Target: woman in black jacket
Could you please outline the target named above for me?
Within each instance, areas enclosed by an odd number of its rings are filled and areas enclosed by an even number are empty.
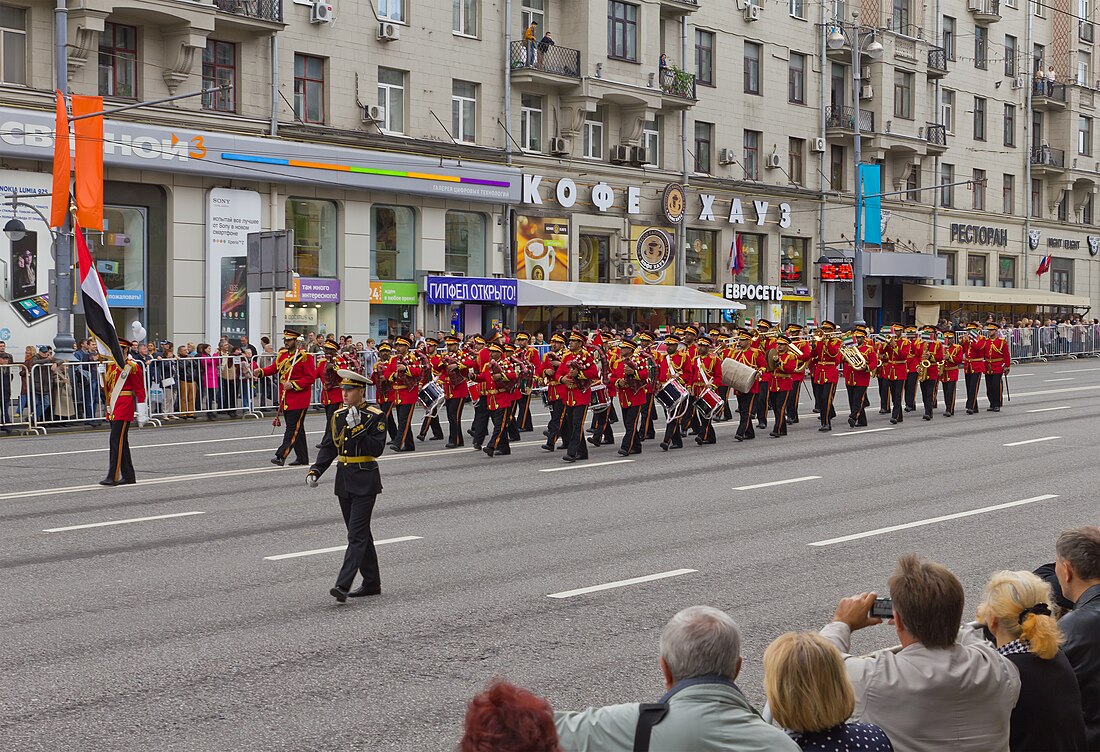
[[[987,585],[984,600],[977,610],[978,619],[987,626],[994,637],[999,652],[1018,668],[1021,681],[1020,696],[1011,716],[1010,747],[1011,752],[1078,752],[1086,749],[1084,721],[1079,686],[1071,665],[1059,647],[1063,639],[1050,605],[1052,598],[1050,587],[1033,573],[1024,571],[1002,571],[994,574]]]

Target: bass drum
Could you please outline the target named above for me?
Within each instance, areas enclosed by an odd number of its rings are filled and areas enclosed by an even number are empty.
[[[759,372],[754,368],[731,358],[725,358],[722,363],[722,379],[724,384],[743,394],[750,392],[759,377]]]

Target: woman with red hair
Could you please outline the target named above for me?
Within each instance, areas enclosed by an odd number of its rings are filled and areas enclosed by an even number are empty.
[[[464,734],[459,748],[461,752],[560,752],[552,708],[546,700],[501,679],[494,679],[486,689],[471,700],[467,709]]]

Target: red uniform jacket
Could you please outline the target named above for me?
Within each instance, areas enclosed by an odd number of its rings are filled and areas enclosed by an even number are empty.
[[[907,340],[909,344],[909,350],[906,359],[906,373],[917,373],[920,362],[923,358],[925,347],[925,343],[921,340],[917,339]]]
[[[814,344],[812,350],[812,376],[814,384],[835,383],[839,382],[841,357],[841,342],[835,338],[828,338]]]
[[[989,345],[989,341],[984,336],[980,336],[976,340],[972,340],[967,343],[964,349],[965,355],[965,366],[964,370],[966,374],[977,373],[986,373],[986,361]]]
[[[943,366],[940,370],[940,380],[945,383],[950,382],[955,382],[958,380],[959,366],[963,363],[964,355],[964,349],[962,345],[958,343],[953,343],[949,345],[944,345],[944,362]]]
[[[310,408],[312,387],[317,375],[314,357],[298,348],[292,352],[281,348],[274,362],[261,369],[263,375],[268,376],[278,372],[281,404],[282,410],[302,410]]]
[[[672,379],[678,379],[690,390],[697,380],[697,376],[694,361],[683,350],[677,350],[673,355],[664,354],[659,361],[660,368],[659,375],[659,381],[663,384]]]
[[[752,346],[760,351],[766,356],[767,351],[776,347],[776,342],[774,338],[760,337],[752,339]],[[772,374],[765,370],[760,375],[759,381],[765,383],[770,383],[772,379]]]
[[[796,356],[788,352],[784,351],[778,357],[778,366],[772,377],[771,390],[779,392],[790,391],[794,386],[794,381],[792,375],[798,368],[799,361]]]
[[[878,352],[873,344],[865,341],[862,345],[856,347],[862,353],[868,364],[867,370],[857,370],[845,361],[843,369],[845,383],[849,386],[857,386],[867,387],[870,383],[871,375],[879,365]]]
[[[1004,339],[1000,337],[996,337],[987,340],[987,348],[986,363],[987,373],[996,374],[1002,374],[1010,368],[1011,363],[1009,343]]]
[[[390,401],[396,404],[403,405],[415,404],[419,393],[420,379],[422,371],[418,358],[413,353],[409,353],[404,356],[394,355],[382,366],[383,377],[389,382],[393,391]],[[398,373],[398,366],[403,363],[408,369],[403,373]]]
[[[339,353],[331,360],[326,359],[317,364],[317,377],[323,380],[321,392],[321,401],[322,405],[342,404],[342,390],[340,384],[341,379],[337,373],[339,369],[359,371],[358,364],[343,353]]]
[[[611,371],[611,382],[618,388],[618,399],[623,408],[644,405],[648,400],[648,379],[646,359],[644,355],[636,355],[629,360],[617,359]]]
[[[443,385],[445,397],[449,399],[453,398],[464,399],[469,396],[467,383],[468,365],[460,352],[452,353],[448,352],[439,356],[440,361],[439,372],[439,378]],[[456,366],[455,370],[450,369],[451,364]]]
[[[766,367],[766,363],[764,354],[762,350],[754,346],[748,348],[743,350],[732,350],[729,355],[730,358],[758,370],[762,377]],[[735,389],[735,393],[742,394],[759,394],[759,379],[753,383],[752,388],[747,392],[740,392]]]
[[[550,401],[556,401],[562,399],[563,387],[556,383],[556,372],[565,351],[560,349],[558,352],[548,351],[543,357],[538,373],[544,380],[547,385],[547,396]]]
[[[944,348],[943,343],[936,341],[924,344],[924,358],[930,359],[931,363],[927,371],[926,380],[939,380],[940,372],[939,362],[943,360],[944,356]]]
[[[107,419],[111,421],[120,421],[129,422],[135,419],[136,413],[136,405],[146,401],[146,393],[144,383],[142,364],[134,359],[128,358],[127,363],[130,367],[130,371],[126,378],[119,396],[112,411],[109,403],[117,381],[122,375],[123,369],[112,361],[108,362],[105,377],[105,396],[108,402]]]
[[[699,355],[694,359],[697,377],[692,390],[693,396],[697,397],[708,389],[716,389],[722,385],[721,365],[722,361],[717,355],[709,354],[705,356]]]
[[[515,366],[507,360],[488,361],[479,374],[479,380],[483,385],[483,394],[487,400],[486,405],[490,411],[506,408],[512,405],[514,401],[514,392],[517,375]]]
[[[591,384],[598,379],[598,370],[594,359],[587,353],[574,353],[569,350],[564,356],[555,374],[554,382],[560,385],[560,391],[564,404],[569,407],[582,405],[586,406],[591,403]],[[580,378],[575,385],[571,387],[562,383],[563,379],[570,375],[571,370],[579,374]],[[572,369],[569,364],[577,360],[577,367]]]
[[[909,340],[899,339],[891,343],[885,344],[880,355],[880,369],[885,379],[892,380],[905,380],[908,373],[908,360],[910,353],[910,345],[912,344]]]

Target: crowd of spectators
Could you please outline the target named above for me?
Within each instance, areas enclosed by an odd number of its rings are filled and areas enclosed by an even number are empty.
[[[945,566],[910,555],[901,557],[888,581],[897,646],[860,656],[851,652],[852,633],[884,622],[870,613],[877,594],[863,593],[840,600],[831,622],[818,632],[789,632],[773,641],[763,653],[765,710],[754,709],[735,682],[742,667],[742,632],[731,616],[712,607],[694,606],[675,614],[661,632],[658,662],[667,692],[657,703],[630,703],[554,713],[548,701],[498,678],[467,707],[461,752],[798,752],[1075,752],[1100,750],[1100,526],[1065,531],[1056,541],[1056,561],[1035,571],[996,571],[987,583],[973,622],[965,622],[963,585]]]

